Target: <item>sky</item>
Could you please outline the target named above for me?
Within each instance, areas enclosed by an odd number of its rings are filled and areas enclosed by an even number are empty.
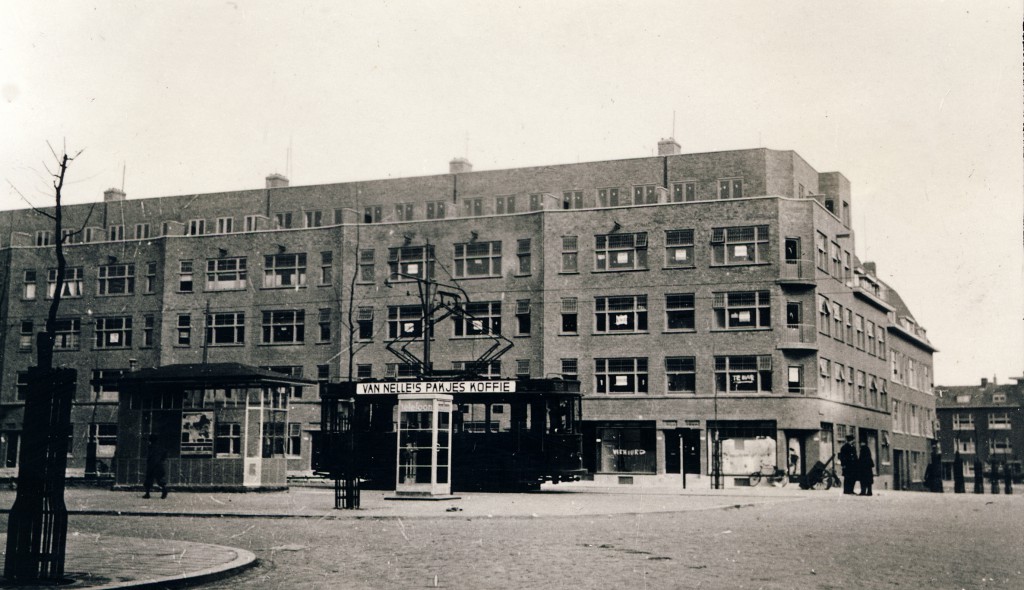
[[[69,204],[101,200],[104,189],[123,186],[129,199],[260,188],[269,172],[285,173],[297,185],[445,173],[452,157],[468,157],[476,170],[650,156],[662,137],[675,136],[684,153],[763,147],[796,151],[818,171],[840,171],[851,181],[857,256],[877,263],[879,277],[897,289],[940,352],[934,358],[936,385],[974,384],[983,376],[1005,382],[1024,373],[1024,179],[1020,0],[859,2],[782,1],[560,2],[475,3],[434,0],[430,2],[26,2],[0,1],[0,210],[52,204],[50,145],[79,154],[69,173],[64,196]]]

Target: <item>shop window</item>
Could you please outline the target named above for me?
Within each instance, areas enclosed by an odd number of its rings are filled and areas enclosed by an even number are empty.
[[[600,441],[599,453],[600,471],[614,473],[655,473],[657,461],[656,440],[656,430],[652,427],[623,427],[619,428],[597,428],[597,436]]]

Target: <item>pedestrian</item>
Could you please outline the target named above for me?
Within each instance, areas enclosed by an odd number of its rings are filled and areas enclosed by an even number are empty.
[[[856,450],[853,444],[854,436],[851,434],[847,434],[845,443],[842,446],[838,456],[842,469],[844,494],[854,494],[854,488],[857,478],[857,455]]]
[[[861,443],[860,454],[858,460],[858,469],[860,485],[860,496],[872,496],[872,489],[874,476],[873,472],[875,464],[872,457],[871,451],[866,443]]]
[[[796,448],[790,446],[789,450],[788,463],[788,475],[798,475],[799,455]]]
[[[150,492],[155,481],[161,489],[161,499],[166,498],[168,494],[167,483],[164,462],[167,457],[167,451],[160,441],[158,435],[152,433],[149,438],[149,445],[144,486],[145,493],[143,498],[150,498]]]

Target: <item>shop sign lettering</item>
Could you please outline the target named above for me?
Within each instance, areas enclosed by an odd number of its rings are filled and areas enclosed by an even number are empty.
[[[463,381],[399,382],[357,383],[356,388],[356,394],[410,394],[431,393],[442,394],[465,393],[514,393],[516,389],[516,382],[509,380],[484,380],[480,381]]]

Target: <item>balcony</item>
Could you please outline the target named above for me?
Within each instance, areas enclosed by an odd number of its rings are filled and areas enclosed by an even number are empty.
[[[817,326],[813,324],[795,324],[784,326],[781,340],[777,346],[779,350],[795,352],[812,352],[818,350],[817,341]]]
[[[812,260],[804,260],[785,260],[780,267],[780,272],[777,282],[779,285],[799,288],[813,288],[816,283],[816,269]]]

